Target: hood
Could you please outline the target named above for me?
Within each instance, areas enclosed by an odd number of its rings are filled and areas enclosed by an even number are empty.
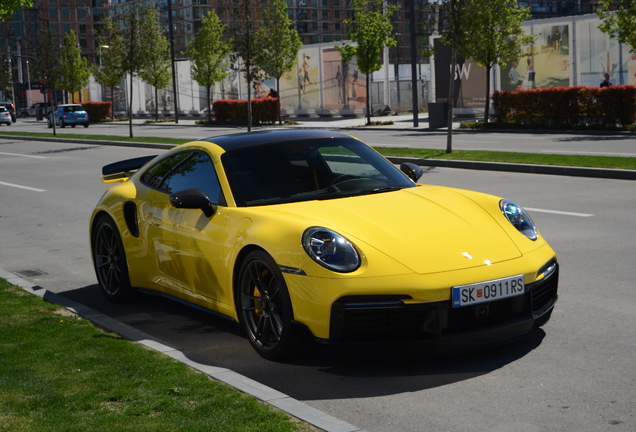
[[[430,186],[421,186],[393,192],[332,200],[295,203],[277,206],[277,210],[305,219],[311,224],[331,229],[345,236],[356,245],[363,254],[366,247],[373,247],[417,273],[443,272],[492,264],[520,257],[520,251],[498,223],[481,207],[465,196],[449,188]],[[493,200],[495,206],[499,200]]]

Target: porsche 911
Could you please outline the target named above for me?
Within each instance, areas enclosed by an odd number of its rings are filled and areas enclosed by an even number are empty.
[[[91,252],[99,286],[108,300],[123,303],[141,291],[167,296],[222,315],[238,323],[255,350],[264,358],[278,360],[295,353],[297,334],[305,334],[323,344],[368,344],[402,341],[430,343],[432,347],[458,347],[468,349],[509,341],[529,334],[549,320],[557,298],[559,266],[555,252],[542,237],[527,212],[514,202],[484,193],[418,183],[424,169],[412,163],[402,163],[399,168],[358,139],[342,133],[327,131],[280,130],[213,137],[180,145],[157,156],[130,159],[106,165],[102,170],[102,181],[112,185],[98,202],[90,221]]]

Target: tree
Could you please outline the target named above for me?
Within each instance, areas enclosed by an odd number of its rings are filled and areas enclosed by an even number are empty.
[[[252,119],[251,94],[254,80],[257,75],[258,67],[255,62],[258,51],[264,48],[259,43],[255,36],[256,32],[261,25],[260,14],[264,5],[259,0],[236,0],[234,4],[234,26],[231,32],[232,33],[233,47],[235,53],[234,58],[239,57],[242,61],[242,65],[239,70],[244,74],[248,89],[247,110],[247,130],[251,133]],[[272,42],[270,38],[268,45]]]
[[[99,50],[99,55],[100,59],[99,64],[94,64],[90,67],[94,77],[97,82],[110,88],[111,97],[110,98],[112,104],[114,104],[114,87],[120,84],[125,75],[125,72],[122,66],[124,48],[121,34],[115,23],[108,16],[106,21],[96,39],[96,45]],[[110,109],[114,109],[113,105]]]
[[[122,68],[130,78],[128,109],[129,117],[129,136],[133,138],[132,117],[132,108],[133,80],[134,76],[139,75],[146,65],[146,58],[145,54],[148,41],[146,36],[142,33],[146,27],[146,21],[150,19],[154,19],[155,12],[150,5],[143,4],[138,0],[133,0],[120,6],[122,9],[122,14],[117,17],[123,43]]]
[[[49,29],[47,29],[38,37],[35,49],[38,60],[34,62],[33,69],[33,74],[41,82],[45,82],[49,96],[51,116],[51,121],[53,128],[53,134],[56,135],[56,128],[53,115],[55,98],[54,93],[65,72],[61,65],[60,59],[62,56],[62,49],[57,36]]]
[[[520,54],[523,46],[527,46],[534,42],[534,36],[525,34],[521,27],[522,22],[531,17],[530,9],[511,2],[507,0],[469,0],[466,5],[465,16],[470,18],[463,21],[463,31],[469,35],[458,48],[459,54],[466,58],[472,58],[479,67],[486,69],[486,90],[484,120],[487,124],[489,119],[491,70],[494,65],[499,64],[503,67],[507,65],[504,59],[517,58]]]
[[[614,38],[619,42],[628,46],[631,53],[636,52],[636,0],[604,0],[597,9],[597,13],[602,22],[598,27],[602,32],[607,34]],[[618,2],[618,6],[614,12],[612,6]]]
[[[370,75],[374,72],[380,70],[382,66],[381,57],[386,47],[395,46],[396,42],[391,36],[393,29],[390,20],[390,15],[395,11],[395,6],[387,6],[386,10],[383,10],[383,0],[351,0],[351,8],[354,15],[344,20],[345,25],[349,25],[348,34],[349,39],[357,43],[357,45],[343,45],[336,48],[340,53],[344,62],[350,61],[355,55],[360,72],[366,75],[366,105],[367,125],[371,124],[370,87]]]
[[[212,103],[214,87],[215,83],[222,81],[227,75],[228,56],[230,49],[230,45],[223,37],[223,33],[225,26],[219,19],[213,9],[201,19],[201,27],[188,46],[186,57],[191,60],[191,71],[193,79],[200,85],[206,87],[206,96],[208,111],[208,121],[212,122]]]
[[[276,78],[276,83],[278,106],[278,120],[281,125],[280,108],[280,79],[285,73],[294,69],[298,52],[302,44],[297,32],[293,27],[293,23],[287,14],[287,2],[283,0],[273,0],[271,6],[263,11],[263,27],[257,30],[256,37],[263,49],[256,53],[256,62],[267,77]]]
[[[13,84],[12,73],[10,68],[10,64],[7,60],[3,59],[0,62],[0,92],[4,92],[8,90]]]
[[[61,50],[60,66],[64,71],[59,83],[59,87],[68,91],[71,95],[71,101],[75,104],[75,92],[79,91],[89,83],[90,73],[87,64],[87,59],[81,56],[81,50],[78,44],[78,40],[77,36],[73,30],[65,34],[65,43]]]
[[[0,3],[0,21],[4,21],[10,19],[14,13],[22,7],[31,8],[33,7],[33,0],[2,0]]]
[[[169,44],[167,39],[162,32],[158,22],[156,12],[148,15],[146,20],[143,21],[144,28],[141,28],[147,43],[144,53],[146,60],[145,64],[139,72],[139,76],[146,82],[154,87],[155,99],[155,120],[158,121],[158,112],[159,108],[158,93],[158,88],[165,88],[171,81],[171,73],[170,69],[171,63],[169,59],[170,55]]]
[[[454,77],[456,68],[457,56],[457,50],[462,47],[465,40],[465,28],[463,20],[467,6],[469,0],[445,0],[440,6],[440,11],[446,15],[447,19],[446,25],[442,33],[442,42],[451,46],[451,61],[449,85],[448,108],[447,148],[445,153],[452,153],[452,126],[454,95]]]

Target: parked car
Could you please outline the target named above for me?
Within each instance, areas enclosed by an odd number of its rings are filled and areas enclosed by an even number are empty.
[[[6,107],[2,106],[0,106],[0,124],[5,123],[10,127],[13,121],[10,112],[8,111]]]
[[[280,359],[295,351],[295,335],[310,335],[321,343],[381,343],[407,341],[468,350],[525,336],[547,322],[557,300],[559,266],[557,257],[523,208],[503,198],[472,191],[416,183],[425,170],[413,163],[403,163],[399,169],[361,141],[345,134],[327,131],[284,130],[218,136],[187,143],[159,155],[117,162],[102,167],[102,181],[119,184],[109,188],[98,202],[90,221],[91,252],[99,285],[107,298],[118,303],[131,297],[136,289],[178,299],[226,316],[240,324],[253,348],[266,359]]]
[[[1,106],[5,107],[10,114],[11,116],[12,122],[16,123],[16,118],[15,107],[13,103],[8,101],[6,102],[0,102],[0,106]]]
[[[52,120],[61,128],[64,128],[67,124],[74,128],[77,125],[82,125],[86,128],[89,127],[89,117],[83,106],[79,104],[62,104],[57,107],[53,113],[53,117],[50,113],[47,117],[47,123],[49,128],[53,127]]]
[[[37,116],[37,110],[41,108],[43,116],[47,116],[51,112],[51,108],[49,102],[38,102],[31,105],[32,107],[19,109],[17,112],[17,116],[21,118],[25,118],[31,116]]]

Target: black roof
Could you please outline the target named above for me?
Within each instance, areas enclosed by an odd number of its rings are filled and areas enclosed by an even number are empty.
[[[322,130],[275,130],[273,131],[263,131],[247,133],[243,133],[221,136],[212,137],[200,140],[216,144],[226,151],[275,143],[279,143],[295,141],[304,141],[318,139],[320,140],[337,138],[342,139],[353,139],[348,135],[337,132]]]

